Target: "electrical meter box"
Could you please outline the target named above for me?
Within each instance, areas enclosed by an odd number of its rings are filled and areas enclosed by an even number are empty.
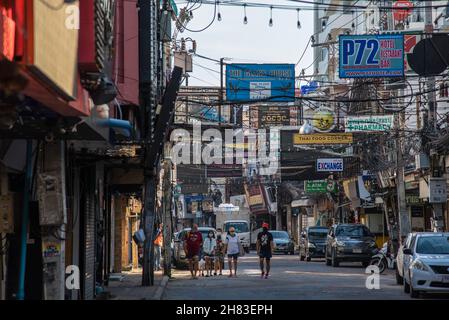
[[[40,225],[45,226],[57,226],[61,225],[65,222],[64,218],[63,201],[61,179],[57,173],[47,172],[39,174],[38,179],[38,185],[39,217]]]
[[[13,211],[14,199],[13,194],[8,194],[4,195],[0,195],[0,233],[10,233],[8,234],[14,233],[14,226]]]
[[[446,178],[429,178],[429,203],[446,203],[447,199],[447,191]]]

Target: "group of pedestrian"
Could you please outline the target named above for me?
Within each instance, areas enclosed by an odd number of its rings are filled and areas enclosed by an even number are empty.
[[[195,223],[190,231],[186,235],[184,239],[184,250],[189,263],[189,268],[191,273],[192,279],[196,279],[199,272],[200,260],[204,259],[204,270],[201,270],[205,277],[215,276],[224,274],[223,273],[224,256],[227,255],[228,259],[230,273],[229,277],[237,277],[237,263],[238,257],[241,253],[240,245],[240,240],[233,227],[230,228],[224,240],[222,232],[219,228],[217,231],[217,237],[212,229],[209,231],[206,239],[203,239],[201,232],[198,231],[198,227]]]
[[[203,239],[201,232],[198,231],[198,225],[194,224],[191,229],[186,235],[184,239],[184,250],[189,263],[189,268],[192,279],[198,279],[200,260],[204,258],[204,270],[200,270],[206,277],[222,275],[222,269],[225,255],[227,256],[229,268],[229,277],[237,277],[237,273],[238,257],[243,254],[243,248],[234,227],[229,228],[224,240],[222,238],[222,230],[217,228],[217,235],[216,239],[213,229],[209,231],[206,239]],[[270,273],[271,263],[270,263],[274,246],[272,234],[268,231],[269,225],[264,222],[262,232],[258,233],[256,248],[260,261],[261,277],[267,279]]]

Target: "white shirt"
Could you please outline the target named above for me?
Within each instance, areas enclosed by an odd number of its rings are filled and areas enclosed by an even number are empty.
[[[207,237],[203,242],[203,252],[206,254],[211,254],[214,250],[216,246],[216,240],[213,238],[211,238]]]
[[[226,245],[227,243],[227,254],[236,254],[240,253],[240,249],[239,244],[240,243],[239,238],[237,234],[236,233],[234,237],[232,237],[228,234],[226,237],[225,242]]]

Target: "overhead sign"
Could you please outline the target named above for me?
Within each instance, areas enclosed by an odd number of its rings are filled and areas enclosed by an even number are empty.
[[[335,181],[331,180],[307,180],[304,185],[304,189],[305,193],[310,194],[321,194],[329,192],[332,193],[336,193],[337,191],[337,185]]]
[[[345,117],[345,132],[371,132],[388,131],[393,129],[394,123],[394,115],[373,115],[371,116],[349,116]]]
[[[260,129],[267,128],[275,126],[298,126],[298,107],[294,106],[265,106],[267,105],[259,106],[255,105],[250,107],[250,122],[252,128]]]
[[[334,112],[332,109],[325,107],[321,107],[314,111],[312,119],[312,124],[315,130],[319,132],[329,132],[335,128],[336,122],[335,124],[336,117]]]
[[[330,145],[345,144],[349,144],[353,143],[353,137],[352,133],[338,133],[316,134],[309,134],[307,135],[296,133],[293,138],[293,145]]]
[[[255,100],[266,100],[272,102],[293,102],[295,99],[295,65],[291,64],[226,64],[226,100],[232,102],[241,102]]]
[[[301,95],[305,95],[309,93],[314,92],[318,89],[318,82],[314,81],[311,81],[309,84],[301,86]]]
[[[397,0],[393,5],[393,16],[396,21],[402,21],[406,19],[412,12],[412,9],[414,6],[412,2],[407,0]]]
[[[339,35],[339,48],[340,52],[339,59],[339,74],[340,78],[362,78],[385,77],[402,77],[404,74],[404,36],[397,34],[386,35]]]
[[[343,159],[341,158],[320,158],[322,159],[317,159],[316,166],[317,173],[318,172],[342,172],[343,170]]]

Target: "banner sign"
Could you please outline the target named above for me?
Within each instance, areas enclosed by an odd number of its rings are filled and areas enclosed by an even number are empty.
[[[345,144],[349,144],[353,143],[353,137],[352,133],[338,133],[316,134],[309,134],[307,135],[296,133],[293,138],[293,145],[330,145]]]
[[[331,180],[307,180],[304,185],[304,189],[305,193],[310,194],[323,194],[328,192],[332,193],[336,193],[338,191],[336,182]]]
[[[339,74],[340,78],[362,78],[385,77],[400,77],[404,76],[404,35],[392,34],[390,35],[339,35]]]
[[[275,126],[298,126],[298,107],[294,106],[267,106],[250,106],[250,117],[251,127],[257,129],[269,128]]]
[[[343,170],[343,159],[341,158],[320,158],[322,159],[317,159],[316,166],[317,173],[318,172],[342,172]]]
[[[394,115],[374,115],[372,116],[351,116],[345,117],[345,132],[366,132],[387,131],[392,130],[394,125]]]
[[[226,100],[230,102],[241,102],[255,100],[261,100],[266,99],[271,102],[293,102],[295,99],[295,65],[291,64],[226,64]]]
[[[268,213],[268,211],[265,204],[265,200],[263,195],[263,191],[260,184],[258,183],[256,184],[250,185],[246,184],[244,185],[246,198],[248,205],[252,214],[259,214]]]

